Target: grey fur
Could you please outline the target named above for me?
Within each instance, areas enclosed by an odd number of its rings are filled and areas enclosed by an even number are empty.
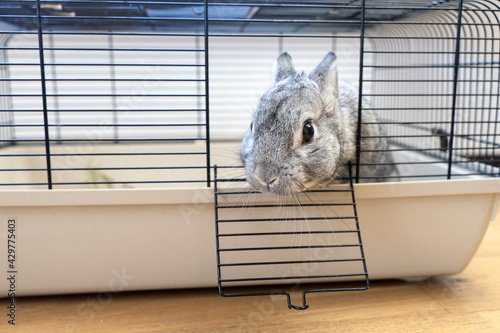
[[[293,66],[291,57],[286,53],[282,53],[277,59],[273,73],[273,85],[261,98],[253,115],[252,128],[247,131],[242,142],[240,157],[245,166],[247,179],[251,186],[260,191],[283,195],[288,195],[314,187],[327,185],[337,182],[348,175],[346,164],[355,162],[358,97],[358,91],[346,82],[337,79],[336,57],[334,53],[328,53],[316,68],[307,76],[297,73]],[[361,156],[361,163],[392,163],[392,156],[388,153],[368,152],[372,150],[386,150],[388,146],[382,126],[374,123],[378,120],[371,110],[363,110],[363,123],[373,123],[362,125]],[[382,181],[384,177],[395,172],[394,166],[390,165],[361,166],[361,176],[374,178],[367,181]],[[313,141],[303,144],[301,137],[304,123],[310,120],[314,128]],[[364,108],[369,106],[363,101]]]
[[[277,58],[273,67],[273,75],[272,73],[273,80],[273,84],[275,84],[280,81],[281,81],[294,74],[297,74],[293,64],[291,56],[287,52],[283,53]]]

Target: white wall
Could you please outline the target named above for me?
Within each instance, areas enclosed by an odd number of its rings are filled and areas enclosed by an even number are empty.
[[[203,48],[203,37],[139,36],[113,36],[111,41],[109,36],[83,35],[46,35],[44,41],[45,48],[83,48],[89,50],[45,50],[45,62],[57,64],[46,66],[46,78],[73,79],[77,81],[47,81],[47,94],[75,94],[83,96],[48,97],[48,110],[82,110],[71,112],[50,112],[50,124],[100,124],[99,131],[103,138],[114,138],[114,128],[105,125],[113,123],[115,116],[120,124],[204,123],[203,112],[148,112],[149,109],[196,109],[205,107],[204,97],[156,97],[143,95],[166,94],[204,94],[204,82],[164,82],[160,79],[204,79],[204,67],[191,67],[147,66],[147,64],[204,64],[204,52],[153,51],[145,49],[186,49]],[[240,139],[249,125],[251,115],[259,97],[269,88],[272,63],[281,51],[287,51],[293,56],[296,68],[308,72],[319,62],[328,51],[338,50],[340,75],[354,84],[358,83],[359,42],[357,36],[349,39],[313,38],[277,38],[212,37],[209,42],[211,135],[213,139]],[[41,98],[40,69],[36,35],[17,35],[9,42],[8,61],[17,64],[9,65],[10,77],[18,79],[38,79],[34,81],[14,81],[11,85],[12,93],[18,95],[12,98],[14,109],[23,110],[38,110],[34,112],[19,112],[15,114],[15,124],[43,124]],[[120,127],[119,138],[144,138],[191,137],[204,136],[204,128],[188,127]],[[90,127],[53,127],[51,131],[51,138],[84,138]],[[43,138],[43,127],[16,127],[16,138]],[[114,51],[112,60],[108,50],[95,51],[90,48],[110,49],[110,41],[113,48],[136,48],[144,51]],[[117,64],[137,64],[141,66],[93,66],[77,64],[109,64],[113,62]],[[120,79],[140,79],[144,81],[116,82],[115,87],[108,79],[114,77]],[[86,112],[100,109],[111,110],[116,109],[120,112]],[[104,81],[84,81],[87,79],[104,79]],[[84,96],[102,94],[107,96]],[[36,96],[21,96],[28,93]],[[113,99],[112,94],[121,95]]]

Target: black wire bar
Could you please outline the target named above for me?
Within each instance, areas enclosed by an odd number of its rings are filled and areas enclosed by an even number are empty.
[[[408,167],[399,167],[401,178],[407,180],[424,178],[435,179],[445,177],[449,179],[470,176],[499,176],[500,164],[498,132],[499,84],[500,72],[499,67],[500,55],[493,50],[498,48],[500,35],[499,22],[499,4],[495,1],[454,1],[453,7],[439,12],[430,11],[416,15],[410,19],[396,20],[391,24],[385,24],[378,29],[368,31],[369,49],[365,54],[371,54],[370,61],[365,68],[373,74],[362,83],[373,88],[363,96],[371,103],[365,110],[376,111],[386,128],[386,136],[393,146],[390,151],[400,153],[419,152],[437,159],[427,165],[447,162],[446,172],[441,168],[432,168],[425,172],[416,173],[414,169],[417,164],[407,160],[405,156],[397,157],[395,164]],[[408,21],[415,21],[429,23],[420,29]],[[370,180],[360,174],[359,179]]]
[[[252,201],[248,203],[248,193],[234,188],[235,183],[219,182],[225,179],[226,169],[214,166],[214,191],[218,284],[220,295],[228,297],[244,296],[285,295],[289,309],[305,310],[309,307],[305,296],[310,293],[363,290],[368,289],[369,283],[357,215],[352,176],[350,183],[336,188],[297,194],[289,200],[284,200],[279,204],[262,193],[251,193]],[[278,283],[285,284],[293,283],[295,288],[303,284],[302,305],[293,305],[291,294],[285,288],[276,287]],[[260,285],[273,284],[269,288],[261,287],[259,291],[234,292],[234,287],[242,284]],[[313,289],[309,284],[315,281],[335,283],[333,287],[326,288],[324,284],[316,285]],[[351,282],[347,287],[346,280]],[[358,282],[353,286],[353,280]]]
[[[0,6],[0,104],[1,110],[0,149],[0,188],[110,188],[182,186],[211,186],[209,112],[208,1],[177,2],[173,1],[69,1],[61,2],[35,0],[31,1],[1,1]],[[192,17],[177,14],[173,17],[152,17],[150,13],[181,10],[187,6]]]
[[[365,154],[360,143],[377,137],[364,137],[361,127],[377,125],[366,120],[366,112],[376,112],[391,144],[390,152],[397,155],[393,163],[398,167],[402,179],[461,178],[468,175],[499,176],[498,125],[500,56],[497,52],[500,38],[499,3],[491,0],[455,0],[436,2],[425,0],[399,1],[394,0],[318,1],[122,1],[118,0],[88,1],[23,0],[0,2],[0,171],[0,188],[44,184],[36,187],[92,187],[99,183],[121,186],[128,183],[143,186],[159,184],[178,184],[180,179],[210,186],[212,182],[210,141],[217,137],[222,117],[210,110],[220,97],[213,95],[219,84],[211,79],[209,43],[226,38],[233,40],[233,45],[257,38],[276,39],[276,43],[294,39],[315,39],[330,43],[341,60],[343,50],[335,45],[358,45],[358,72],[353,83],[359,87],[359,117],[357,136],[357,161]],[[447,172],[435,169],[420,172],[406,166],[439,166],[438,160],[409,162],[403,154],[416,152],[447,162]],[[356,162],[356,181],[370,181],[359,168],[370,166]],[[26,157],[27,167],[12,166],[13,159]],[[119,156],[137,156],[132,166],[123,163]],[[393,176],[387,176],[387,181],[398,180]],[[171,148],[179,144],[186,149]],[[133,148],[132,143],[142,146]]]

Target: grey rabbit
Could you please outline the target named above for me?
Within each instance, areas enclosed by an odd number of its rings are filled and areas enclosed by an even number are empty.
[[[337,77],[336,55],[330,51],[309,75],[298,74],[294,68],[291,56],[287,53],[283,53],[277,58],[273,71],[273,85],[261,98],[253,115],[252,122],[242,141],[240,157],[245,167],[247,181],[255,190],[285,196],[313,188],[340,182],[348,176],[347,164],[356,160],[356,144],[358,97],[358,90]],[[378,124],[374,112],[370,110],[363,110],[360,175],[367,181],[383,181],[385,176],[395,173],[392,157],[387,151],[388,145],[382,126]],[[369,106],[363,101],[364,108]]]

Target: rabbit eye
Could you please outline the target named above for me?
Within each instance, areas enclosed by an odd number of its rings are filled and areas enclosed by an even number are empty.
[[[250,131],[253,131],[253,122],[251,122],[250,127]]]
[[[307,121],[304,125],[302,133],[302,142],[304,143],[308,143],[312,141],[314,133],[314,129],[310,121]]]

